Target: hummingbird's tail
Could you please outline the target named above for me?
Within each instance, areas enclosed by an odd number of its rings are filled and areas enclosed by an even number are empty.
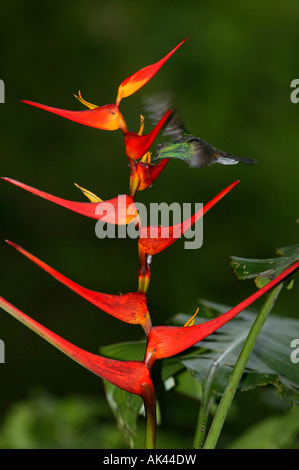
[[[255,164],[258,162],[254,159],[252,159],[238,156],[225,153],[221,153],[221,154],[216,155],[215,154],[217,163],[219,163],[225,165],[232,165],[236,164],[240,162],[242,163],[252,165],[250,164]]]

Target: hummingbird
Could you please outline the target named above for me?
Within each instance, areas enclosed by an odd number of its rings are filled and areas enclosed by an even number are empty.
[[[168,158],[177,158],[182,160],[189,164],[190,167],[198,167],[202,169],[215,163],[219,163],[225,165],[234,165],[240,162],[247,164],[255,164],[257,160],[238,156],[219,150],[209,143],[198,137],[196,137],[185,130],[183,130],[181,138],[171,141],[166,141],[156,146],[156,152],[152,161]]]
[[[239,163],[252,164],[256,164],[256,160],[252,158],[247,158],[231,154],[220,150],[204,140],[191,134],[185,127],[182,120],[175,112],[162,135],[169,135],[171,140],[160,143],[156,146],[155,154],[152,159],[152,162],[168,158],[176,158],[188,163],[190,167],[198,167],[202,169],[215,163],[219,163],[225,165],[234,165]],[[163,111],[170,106],[168,97],[163,96],[150,97],[145,104],[148,114],[155,123]]]

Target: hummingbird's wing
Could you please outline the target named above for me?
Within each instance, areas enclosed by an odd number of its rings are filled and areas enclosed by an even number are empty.
[[[191,145],[192,150],[191,153],[191,157],[189,160],[189,166],[194,168],[196,167],[203,168],[211,165],[217,162],[217,160],[212,150],[212,147],[206,142],[201,139],[195,137],[191,137],[188,141],[188,144]]]
[[[163,131],[162,135],[167,136],[173,141],[179,140],[185,135],[190,134],[185,128],[183,122],[176,111],[173,102],[168,94],[162,93],[164,94],[158,94],[147,96],[144,100],[144,107],[147,114],[154,125],[158,123],[165,114],[165,113],[171,109],[173,112],[172,116],[169,122]]]

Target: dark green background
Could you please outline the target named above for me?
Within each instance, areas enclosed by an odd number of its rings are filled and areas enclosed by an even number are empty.
[[[85,200],[72,183],[76,182],[105,199],[127,192],[129,174],[121,131],[107,132],[82,126],[20,103],[21,98],[67,109],[84,109],[72,96],[80,89],[85,99],[99,105],[115,102],[118,84],[135,71],[160,59],[186,36],[187,41],[144,88],[121,102],[121,109],[130,130],[137,131],[144,96],[165,90],[171,93],[190,131],[226,151],[259,160],[257,166],[240,165],[229,167],[218,165],[202,170],[192,170],[179,161],[171,162],[151,189],[137,194],[140,202],[205,202],[234,180],[240,179],[240,184],[206,216],[204,223],[204,244],[200,250],[184,250],[182,239],[154,258],[148,302],[154,324],[163,324],[167,318],[178,312],[194,313],[199,298],[234,305],[254,291],[254,284],[249,281],[238,282],[229,264],[231,255],[246,257],[271,257],[277,247],[299,243],[298,183],[299,165],[298,142],[299,106],[290,102],[290,82],[298,76],[299,2],[247,1],[186,2],[86,1],[43,2],[23,0],[11,2],[2,1],[0,8],[0,77],[5,83],[5,104],[0,104],[1,122],[0,133],[1,175],[8,176],[67,199]],[[0,187],[1,215],[1,295],[28,314],[72,342],[91,351],[97,351],[98,346],[142,337],[141,328],[123,324],[99,311],[58,283],[4,243],[4,238],[16,242],[75,281],[89,288],[109,293],[136,291],[138,262],[135,240],[98,240],[94,234],[95,222],[36,197],[2,181]],[[0,421],[14,402],[25,397],[32,388],[41,385],[52,393],[63,396],[74,392],[96,394],[103,393],[100,381],[47,344],[4,312],[0,313],[0,337],[6,345],[6,364],[1,366]],[[283,315],[298,317],[298,283],[292,291],[281,294],[275,310]],[[253,410],[260,416],[256,395],[247,394]],[[146,120],[146,133],[153,126]]]

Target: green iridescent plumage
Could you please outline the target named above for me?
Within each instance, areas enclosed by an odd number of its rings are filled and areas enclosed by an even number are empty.
[[[226,153],[217,149],[207,142],[190,134],[185,133],[180,139],[159,144],[156,148],[156,153],[152,160],[154,161],[166,158],[175,158],[183,160],[192,167],[198,167],[202,168],[217,163],[225,165],[233,165],[240,162],[248,164],[255,164],[257,160],[244,158]]]

